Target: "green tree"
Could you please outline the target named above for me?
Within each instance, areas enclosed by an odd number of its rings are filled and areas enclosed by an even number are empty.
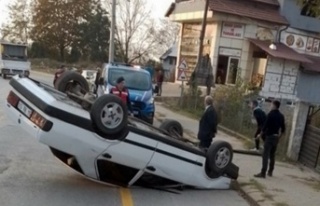
[[[314,17],[316,18],[320,16],[320,1],[318,0],[297,0],[297,3],[298,5],[301,9],[301,15],[312,17]]]
[[[107,11],[101,7],[100,1],[95,6],[90,15],[88,15],[86,21],[80,24],[78,30],[78,47],[81,52],[84,56],[89,56],[91,61],[101,61],[99,62],[107,61],[107,55],[109,44],[110,32],[109,30],[110,22],[107,15]]]
[[[97,0],[57,0],[53,1],[49,0],[36,0],[32,10],[33,14],[32,22],[34,26],[31,32],[31,36],[34,41],[40,42],[44,45],[50,47],[52,46],[59,50],[61,60],[64,61],[65,57],[65,50],[73,44],[77,38],[77,34],[79,23],[85,21],[87,17],[91,12]]]
[[[24,1],[16,0],[11,3],[8,7],[9,11],[9,21],[6,23],[2,25],[2,39],[5,39],[10,41],[21,42],[27,43],[28,41],[29,34],[29,30],[31,26],[31,20],[30,5],[29,1]]]

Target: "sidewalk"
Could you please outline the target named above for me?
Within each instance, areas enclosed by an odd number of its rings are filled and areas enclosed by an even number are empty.
[[[320,205],[320,175],[308,168],[301,166],[296,166],[288,163],[278,162],[277,161],[274,173],[274,177],[268,177],[265,179],[257,179],[252,176],[260,171],[262,162],[261,157],[248,155],[234,154],[233,162],[240,167],[240,174],[238,180],[240,187],[245,193],[259,205],[264,206],[303,206],[301,205],[310,206],[315,206]],[[189,133],[189,136],[196,136],[198,128],[198,121],[173,112],[160,105],[162,104],[157,102],[156,109],[156,118],[160,120],[165,118],[178,120],[183,125],[185,133]],[[230,143],[234,149],[244,149],[243,141],[219,131],[215,140],[221,139]]]

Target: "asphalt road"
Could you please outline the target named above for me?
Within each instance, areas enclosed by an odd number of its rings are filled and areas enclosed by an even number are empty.
[[[233,190],[219,191],[207,191],[183,190],[180,194],[176,194],[155,190],[139,188],[126,189],[106,186],[93,182],[74,172],[54,158],[47,147],[39,143],[34,139],[23,131],[6,117],[3,111],[5,100],[10,89],[9,80],[3,80],[1,77],[0,82],[0,184],[0,206],[60,206],[64,205],[73,206],[147,206],[194,206],[198,205],[205,206],[244,206],[249,204]],[[39,73],[32,73],[31,77],[49,84],[52,82],[52,75],[39,75]]]

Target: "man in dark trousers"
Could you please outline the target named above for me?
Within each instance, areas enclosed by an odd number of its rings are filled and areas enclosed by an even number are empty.
[[[265,178],[268,166],[268,161],[270,158],[270,163],[268,172],[268,176],[272,177],[275,164],[275,156],[279,140],[284,132],[285,132],[285,119],[283,115],[279,110],[280,106],[280,102],[278,100],[274,100],[272,103],[271,110],[268,115],[264,126],[259,136],[261,137],[261,136],[265,135],[266,137],[264,145],[263,160],[262,168],[260,173],[255,175],[254,176],[258,178]]]
[[[215,136],[217,129],[218,121],[217,114],[214,107],[213,106],[213,100],[211,96],[206,96],[205,99],[205,111],[200,120],[199,125],[198,138],[200,141],[199,147],[204,150],[207,150],[210,146],[212,142],[212,140]]]
[[[127,107],[129,112],[133,115],[133,111],[131,105],[129,94],[129,90],[125,87],[125,79],[123,77],[119,77],[116,82],[116,86],[112,88],[111,87],[110,93],[115,95],[119,96],[124,103]]]
[[[267,118],[267,116],[265,112],[260,108],[257,100],[253,100],[252,102],[251,100],[251,104],[250,106],[253,111],[253,115],[255,119],[255,122],[257,126],[256,132],[254,136],[255,142],[255,148],[251,150],[258,151],[260,150],[260,140],[259,136],[261,132],[265,122]],[[265,140],[265,136],[263,136],[261,137],[263,141]]]

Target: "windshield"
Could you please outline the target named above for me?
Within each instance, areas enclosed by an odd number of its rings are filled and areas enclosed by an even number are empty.
[[[3,44],[1,45],[2,59],[5,60],[10,60],[23,61],[27,61],[26,48],[26,46],[10,45]]]
[[[149,74],[139,71],[132,69],[134,70],[128,70],[116,68],[111,68],[109,69],[108,78],[108,83],[114,86],[116,85],[116,81],[120,76],[124,77],[125,81],[125,86],[129,89],[146,91],[151,89],[151,79]]]

